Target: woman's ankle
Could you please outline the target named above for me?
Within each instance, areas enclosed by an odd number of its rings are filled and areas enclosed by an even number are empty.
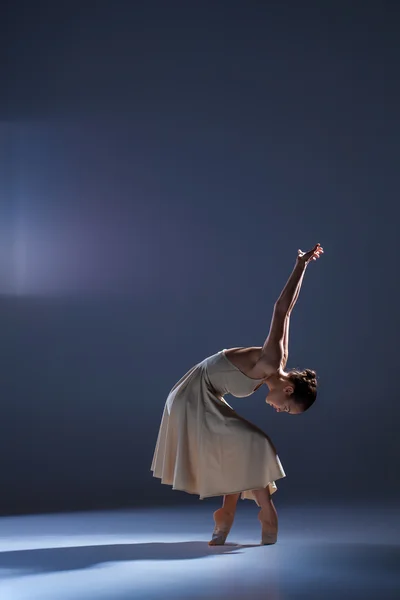
[[[258,515],[258,520],[262,523],[263,527],[272,531],[278,531],[278,519],[275,511],[270,508],[266,509],[261,508]]]
[[[217,515],[220,517],[224,517],[229,519],[233,519],[235,515],[235,511],[233,510],[229,510],[224,507],[221,507],[214,512],[214,516]]]

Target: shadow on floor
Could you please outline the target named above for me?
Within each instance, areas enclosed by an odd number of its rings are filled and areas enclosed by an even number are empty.
[[[100,564],[122,561],[149,560],[158,561],[195,559],[224,554],[235,554],[244,548],[254,546],[241,546],[234,544],[210,547],[206,542],[198,541],[191,542],[159,543],[118,544],[39,549],[5,552],[0,552],[0,569],[24,571],[28,573],[39,572],[56,572],[90,568]]]
[[[399,567],[400,561],[400,546],[394,545],[356,543],[308,544],[301,548],[288,545],[271,547],[229,544],[217,547],[209,547],[207,542],[199,541],[181,542],[98,545],[0,552],[0,569],[7,578],[19,577],[35,573],[59,572],[88,569],[104,564],[123,561],[159,561],[196,559],[229,554],[233,555],[242,554],[246,548],[259,549],[251,559],[263,564],[263,572],[267,581],[273,576],[283,577],[286,589],[294,592],[301,585],[307,585],[311,599],[311,581],[320,585],[327,585],[332,595],[326,594],[327,598],[336,597],[335,586],[358,587],[376,592],[400,587]],[[273,560],[266,560],[268,552],[267,548],[275,548]],[[380,592],[382,598],[387,596]]]

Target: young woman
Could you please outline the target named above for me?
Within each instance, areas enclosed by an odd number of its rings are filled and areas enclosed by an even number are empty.
[[[286,476],[274,446],[268,436],[260,429],[236,413],[223,398],[229,393],[237,397],[249,396],[265,383],[269,390],[266,402],[280,412],[299,415],[315,402],[317,385],[315,372],[307,369],[303,371],[285,371],[288,355],[288,343],[290,315],[298,297],[307,266],[324,252],[319,243],[312,250],[305,252],[299,250],[295,266],[281,294],[275,304],[269,333],[263,347],[234,348],[223,350],[196,365],[172,388],[165,405],[151,468],[154,476],[175,489],[199,495],[200,499],[213,496],[224,496],[223,506],[214,513],[215,527],[209,545],[223,545],[233,523],[238,497],[254,500],[260,508],[259,517],[262,527],[261,544],[272,544],[277,541],[278,523],[277,515],[271,496],[277,490],[275,481]]]

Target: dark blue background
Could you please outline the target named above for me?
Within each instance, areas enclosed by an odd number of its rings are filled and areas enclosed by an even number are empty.
[[[18,1],[2,3],[1,36],[5,59],[1,67],[0,192],[1,513],[198,501],[153,480],[150,466],[163,406],[169,389],[193,364],[227,346],[261,345],[268,331],[272,307],[293,266],[297,250],[322,242],[326,255],[310,268],[292,318],[289,365],[316,369],[320,377],[319,400],[308,414],[294,418],[275,413],[264,402],[264,391],[244,400],[228,399],[239,412],[265,429],[277,446],[288,477],[279,484],[278,503],[397,497],[399,491],[398,378],[398,255],[400,119],[399,48],[400,11],[396,2],[242,2],[110,1],[57,3]]]

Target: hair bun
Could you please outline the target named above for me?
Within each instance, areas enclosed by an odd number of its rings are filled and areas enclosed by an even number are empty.
[[[314,382],[316,385],[316,372],[313,370],[309,369],[305,369],[304,372],[304,376],[307,381]]]

